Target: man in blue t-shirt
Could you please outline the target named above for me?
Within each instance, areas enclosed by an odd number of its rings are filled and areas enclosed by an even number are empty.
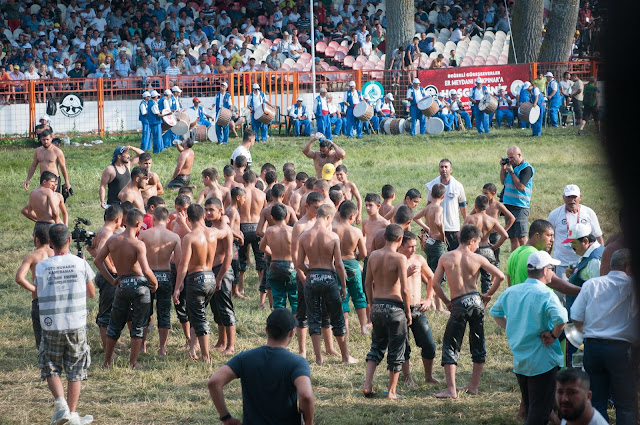
[[[302,357],[285,349],[293,337],[297,321],[289,310],[282,308],[277,308],[268,316],[266,325],[267,341],[266,345],[238,354],[213,374],[208,381],[210,395],[224,425],[245,423],[250,424],[299,425],[302,417],[306,425],[313,424],[314,406],[314,399],[308,362]],[[223,387],[236,378],[241,378],[243,402],[242,422],[232,416],[227,408],[223,393]]]

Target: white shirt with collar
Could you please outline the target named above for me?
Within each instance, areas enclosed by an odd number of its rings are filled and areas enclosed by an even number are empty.
[[[445,231],[450,231],[452,232],[460,230],[460,219],[458,210],[461,203],[466,203],[466,197],[463,185],[452,176],[449,176],[449,182],[446,186],[441,181],[441,177],[439,176],[426,184],[428,191],[427,201],[432,201],[431,190],[434,185],[439,183],[445,186],[445,197],[442,203],[443,211],[443,227]]]
[[[576,225],[579,217],[581,223],[591,225],[592,233],[596,238],[603,235],[596,213],[589,207],[582,205],[579,206],[579,211],[575,213],[567,211],[565,205],[561,205],[550,213],[547,220],[554,226],[554,238],[553,257],[561,262],[561,266],[567,266],[578,262],[579,257],[568,244],[564,245],[561,242],[568,238],[568,229]]]
[[[611,339],[621,340],[635,344],[639,341],[639,333],[638,320],[639,312],[632,278],[622,271],[613,270],[606,275],[590,279],[584,283],[580,292],[571,308],[571,318],[584,323],[585,338]]]

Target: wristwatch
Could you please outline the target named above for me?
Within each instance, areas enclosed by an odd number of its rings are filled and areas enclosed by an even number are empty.
[[[552,330],[549,330],[549,332],[551,336],[555,341],[558,337],[553,334]]]

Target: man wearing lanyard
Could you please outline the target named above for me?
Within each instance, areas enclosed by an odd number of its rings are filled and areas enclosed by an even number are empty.
[[[563,98],[560,92],[558,82],[553,78],[553,74],[550,72],[548,72],[544,75],[547,79],[547,95],[549,106],[549,112],[551,124],[554,128],[559,126],[559,110],[563,102]]]
[[[475,118],[476,122],[476,127],[479,133],[479,134],[488,133],[490,132],[489,128],[490,122],[490,116],[481,111],[479,107],[480,102],[487,93],[488,95],[488,90],[486,86],[482,84],[483,82],[479,76],[475,81],[475,86],[470,90],[469,98],[473,105],[473,114]]]
[[[503,203],[506,207],[514,216],[516,221],[508,230],[509,237],[511,242],[511,251],[526,243],[529,213],[532,190],[532,184],[535,171],[533,167],[528,162],[523,159],[521,151],[519,147],[514,145],[507,150],[507,158],[502,158],[501,163],[500,179],[504,186]]]
[[[256,141],[259,137],[262,142],[266,143],[268,138],[268,125],[262,123],[255,118],[255,115],[258,109],[261,108],[263,103],[271,106],[271,104],[267,101],[264,93],[260,89],[260,85],[255,82],[252,86],[253,92],[249,95],[248,104],[251,114],[251,123],[253,131],[256,133]]]
[[[416,120],[419,120],[420,126],[420,134],[423,135],[426,133],[426,116],[422,113],[418,107],[418,102],[423,99],[426,95],[424,88],[420,87],[420,80],[416,77],[412,83],[412,87],[408,89],[407,95],[407,99],[410,103],[411,131],[411,135],[415,137],[416,131]]]
[[[361,92],[356,89],[356,83],[353,81],[349,81],[349,90],[345,94],[344,101],[347,107],[346,114],[346,126],[345,131],[347,138],[353,138],[353,130],[355,126],[357,138],[362,138],[362,122],[354,117],[354,109],[357,104],[363,101]]]
[[[579,223],[590,225],[592,233],[600,244],[604,244],[602,234],[603,236],[596,213],[590,208],[580,204],[582,198],[580,188],[574,184],[569,184],[564,188],[563,195],[564,205],[560,206],[552,211],[548,217],[548,221],[554,226],[554,240],[553,257],[560,261],[560,265],[556,266],[555,272],[558,277],[565,279],[565,272],[568,266],[577,264],[579,259],[578,255],[573,250],[570,244],[562,244],[561,242],[568,238],[569,229]]]
[[[227,144],[229,135],[229,124],[223,127],[217,124],[218,115],[219,115],[221,108],[231,109],[230,99],[230,95],[231,94],[227,93],[228,83],[222,81],[220,91],[216,96],[214,106],[215,104],[216,114],[215,118],[216,120],[215,128],[218,144]]]
[[[314,108],[316,119],[318,132],[324,134],[327,139],[332,140],[331,127],[331,122],[329,112],[329,106],[327,100],[327,90],[324,88],[320,88],[320,94],[316,98],[314,102]]]
[[[146,151],[151,148],[151,132],[148,119],[149,115],[149,107],[148,102],[151,97],[150,93],[146,91],[142,95],[143,99],[140,104],[139,109],[139,119],[142,125],[142,131],[141,144],[140,149]]]

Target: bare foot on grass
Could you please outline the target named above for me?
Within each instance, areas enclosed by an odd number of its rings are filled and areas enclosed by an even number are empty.
[[[439,383],[441,382],[437,379],[431,376],[429,377],[425,377],[425,383]]]
[[[346,364],[354,364],[359,362],[359,360],[349,355],[350,356],[346,356],[348,357],[342,359],[342,362]]]
[[[471,388],[471,387],[467,385],[467,386],[460,387],[459,390],[471,395],[477,395],[478,393],[478,388]]]
[[[447,391],[445,391],[438,393],[434,394],[434,397],[442,399],[449,398],[453,399],[457,399],[457,393],[451,393]]]
[[[325,354],[331,356],[339,356],[340,354],[339,352],[334,349],[330,349],[332,350],[325,350]]]
[[[233,348],[225,348],[221,353],[221,354],[226,356],[230,356],[234,355],[235,351],[235,349]]]

